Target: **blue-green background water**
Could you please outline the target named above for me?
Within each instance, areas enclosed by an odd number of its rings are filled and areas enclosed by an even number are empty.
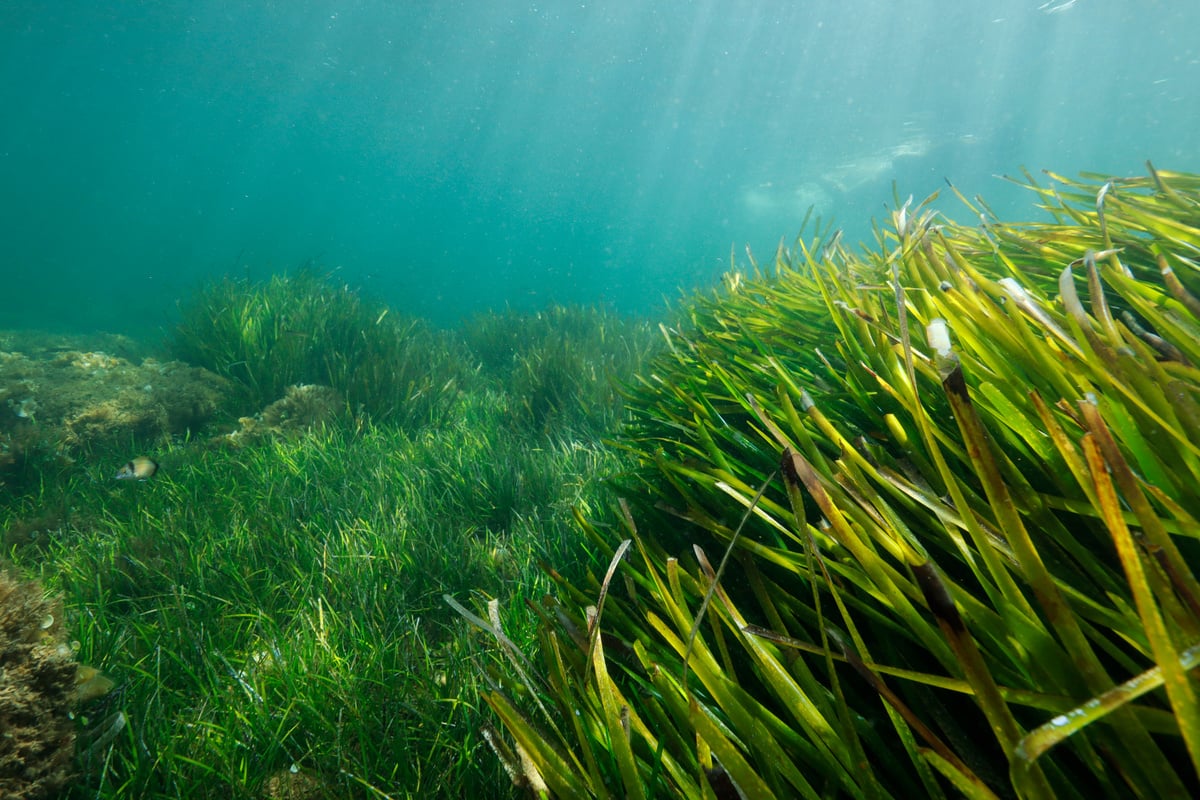
[[[952,181],[968,194],[983,193],[1006,218],[1035,216],[1028,197],[993,176],[1022,168],[1138,174],[1147,158],[1164,168],[1200,171],[1200,4],[1191,0],[966,0],[762,2],[443,2],[227,2],[59,2],[0,2],[0,325],[148,333],[170,323],[178,298],[220,274],[263,276],[313,260],[406,312],[448,324],[484,308],[537,308],[549,302],[607,302],[630,312],[654,312],[683,288],[710,284],[748,244],[765,259],[781,237],[792,238],[810,204],[859,239],[892,200],[892,185],[920,197]],[[957,203],[945,194],[939,207],[954,212]]]

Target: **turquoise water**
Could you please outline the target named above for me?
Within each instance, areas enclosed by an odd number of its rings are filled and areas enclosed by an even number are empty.
[[[1005,217],[1032,217],[1028,197],[995,177],[1021,168],[1139,174],[1148,158],[1163,168],[1200,171],[1200,3],[1104,0],[729,2],[201,2],[0,2],[0,275],[0,326],[149,333],[171,324],[177,300],[208,278],[228,274],[258,277],[313,261],[403,310],[447,325],[481,309],[604,301],[634,313],[653,313],[682,289],[710,284],[748,244],[764,260],[781,237],[792,238],[810,205],[860,239],[898,191],[922,196],[952,181],[968,194],[983,193]]]

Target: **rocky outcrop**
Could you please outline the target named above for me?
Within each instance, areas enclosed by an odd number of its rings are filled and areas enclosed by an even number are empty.
[[[40,345],[25,334],[23,351],[0,351],[0,474],[17,468],[32,456],[70,459],[76,454],[95,449],[153,445],[170,437],[196,430],[215,419],[229,393],[228,381],[208,371],[178,362],[143,358],[137,361],[100,351],[71,348],[69,343],[52,346]],[[0,345],[13,340],[0,335]]]

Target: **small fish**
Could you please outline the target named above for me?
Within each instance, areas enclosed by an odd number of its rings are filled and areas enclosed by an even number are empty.
[[[130,479],[144,481],[153,476],[157,471],[159,466],[157,462],[145,456],[139,456],[126,463],[113,477],[118,480],[126,480]]]
[[[115,682],[95,668],[79,664],[77,668],[76,680],[75,703],[82,704],[103,696],[115,687]]]

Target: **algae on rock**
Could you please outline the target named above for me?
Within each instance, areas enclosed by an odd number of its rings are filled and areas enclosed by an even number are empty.
[[[163,362],[148,357],[137,363],[102,352],[40,346],[26,335],[21,343],[29,352],[0,352],[0,480],[5,472],[17,469],[29,457],[70,459],[88,451],[159,444],[172,436],[195,431],[214,420],[228,399],[229,381],[206,370],[176,362]]]
[[[46,599],[39,583],[18,581],[0,569],[0,797],[30,800],[56,796],[72,777],[75,738],[73,722],[70,713],[75,705],[78,667],[66,642],[62,603]]]

